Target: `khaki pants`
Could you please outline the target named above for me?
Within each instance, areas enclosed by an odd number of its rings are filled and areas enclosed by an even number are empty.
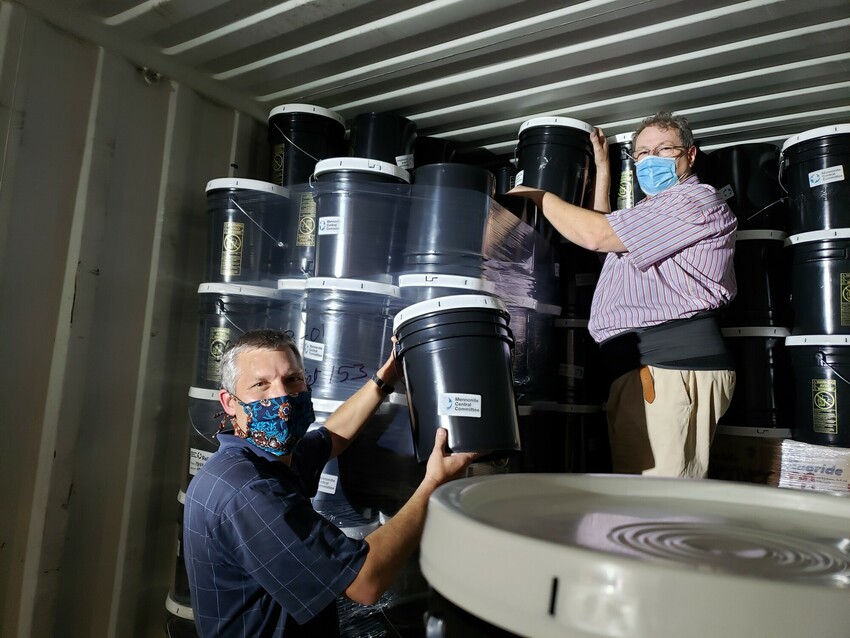
[[[607,407],[613,469],[615,473],[698,478],[705,477],[708,469],[709,451],[718,420],[727,410],[734,390],[736,377],[735,372],[727,370],[681,370],[644,366],[644,368],[626,373],[615,380],[611,387]]]

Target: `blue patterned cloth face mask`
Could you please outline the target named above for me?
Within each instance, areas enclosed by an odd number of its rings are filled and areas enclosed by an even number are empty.
[[[237,399],[247,416],[247,434],[246,439],[261,449],[277,456],[287,455],[291,453],[295,445],[306,433],[309,427],[315,420],[311,397],[311,391],[307,390],[294,395],[284,395],[280,397],[259,400],[246,404]]]
[[[663,157],[651,155],[635,164],[635,168],[638,182],[644,193],[650,196],[657,194],[679,182],[679,178],[676,172],[676,164],[677,158]]]

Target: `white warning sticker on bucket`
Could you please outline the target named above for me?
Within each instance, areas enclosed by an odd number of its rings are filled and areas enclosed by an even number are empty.
[[[336,235],[341,233],[341,217],[335,216],[333,217],[323,217],[318,220],[318,235]]]
[[[328,494],[335,494],[338,481],[338,476],[322,473],[318,485],[317,491]]]
[[[414,168],[414,156],[412,154],[396,156],[396,164],[397,166],[406,170],[410,170]]]
[[[193,476],[197,474],[197,473],[213,453],[191,447],[189,457],[189,474]]]
[[[722,188],[717,191],[721,198],[725,201],[735,196],[734,190],[729,183]]]
[[[323,360],[325,345],[321,343],[305,340],[302,352],[302,357],[305,359],[309,359],[319,361]]]
[[[808,179],[810,188],[821,186],[830,183],[845,180],[843,165],[838,165],[836,166],[829,167],[816,171],[810,172],[808,175]]]
[[[443,416],[456,416],[476,418],[480,418],[482,404],[481,395],[471,394],[447,393],[439,393],[438,415]]]
[[[523,184],[524,172],[524,170],[519,170],[521,171],[518,171],[514,179],[514,186],[518,186]]]

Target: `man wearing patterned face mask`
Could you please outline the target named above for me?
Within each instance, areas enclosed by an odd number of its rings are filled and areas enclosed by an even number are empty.
[[[446,431],[439,429],[423,481],[405,505],[389,521],[362,540],[350,538],[312,508],[310,497],[316,494],[320,474],[328,460],[345,450],[387,396],[386,389],[398,381],[393,352],[378,373],[327,419],[325,425],[307,433],[314,416],[300,354],[289,337],[277,331],[264,330],[245,333],[222,357],[220,399],[234,430],[218,433],[220,446],[190,482],[186,495],[183,536],[186,566],[196,626],[200,636],[339,636],[336,600],[342,594],[361,604],[374,604],[397,577],[421,537],[428,499],[436,487],[464,471],[475,455],[445,453]]]
[[[701,184],[693,170],[697,151],[686,119],[664,111],[644,120],[632,137],[638,182],[648,197],[631,208],[609,212],[610,173],[607,140],[599,128],[591,135],[596,169],[593,209],[585,209],[569,204],[554,194],[520,186],[510,192],[531,198],[559,232],[571,242],[606,255],[592,303],[589,329],[599,347],[611,384],[606,404],[614,472],[669,476],[704,477],[707,473],[709,450],[718,420],[728,408],[735,385],[735,374],[717,323],[716,311],[731,300],[736,292],[733,259],[736,218],[714,188]]]

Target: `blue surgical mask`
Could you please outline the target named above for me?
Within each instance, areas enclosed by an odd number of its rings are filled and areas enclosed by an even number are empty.
[[[315,420],[310,390],[293,395],[284,395],[280,397],[259,400],[246,404],[237,399],[247,416],[247,434],[246,439],[261,449],[277,456],[283,456],[291,453],[295,445],[306,433],[309,427]]]
[[[679,182],[679,178],[676,172],[676,164],[677,158],[662,157],[654,155],[650,155],[636,164],[635,168],[638,181],[642,191],[649,196],[655,195]]]

